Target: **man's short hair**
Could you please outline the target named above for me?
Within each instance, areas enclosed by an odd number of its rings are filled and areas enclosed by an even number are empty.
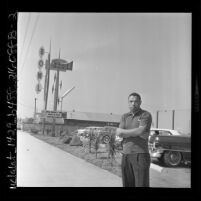
[[[141,96],[137,93],[134,92],[132,93],[128,96],[128,100],[130,96],[135,96],[139,98],[139,100],[141,100]]]

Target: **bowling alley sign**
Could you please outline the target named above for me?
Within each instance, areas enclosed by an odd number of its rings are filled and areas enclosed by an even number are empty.
[[[36,76],[38,81],[38,83],[36,85],[35,90],[38,95],[41,91],[42,89],[42,84],[40,83],[43,77],[42,68],[44,65],[43,59],[42,58],[45,52],[45,50],[42,46],[39,50],[39,54],[40,58],[38,62],[38,69],[39,69]]]

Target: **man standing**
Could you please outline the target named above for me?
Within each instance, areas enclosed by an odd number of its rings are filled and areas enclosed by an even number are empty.
[[[119,127],[116,131],[116,135],[123,138],[123,151],[121,169],[122,167],[122,175],[123,187],[149,187],[149,175],[150,161],[151,163],[148,147],[148,139],[151,125],[152,121],[152,117],[150,113],[140,108],[141,102],[141,97],[138,93],[133,93],[128,96],[128,103],[130,112],[123,114],[120,123]]]

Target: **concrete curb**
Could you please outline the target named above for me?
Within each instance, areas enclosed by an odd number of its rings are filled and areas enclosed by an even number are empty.
[[[164,168],[159,166],[152,163],[151,164],[150,168],[155,170],[161,173],[162,172]]]

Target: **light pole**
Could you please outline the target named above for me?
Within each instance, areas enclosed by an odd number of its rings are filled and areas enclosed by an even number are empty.
[[[61,98],[61,111],[62,113],[62,108],[63,98],[69,94],[75,87],[74,85],[72,88],[64,93]]]
[[[36,119],[36,104],[37,98],[35,98],[35,102],[34,115],[34,119]]]

